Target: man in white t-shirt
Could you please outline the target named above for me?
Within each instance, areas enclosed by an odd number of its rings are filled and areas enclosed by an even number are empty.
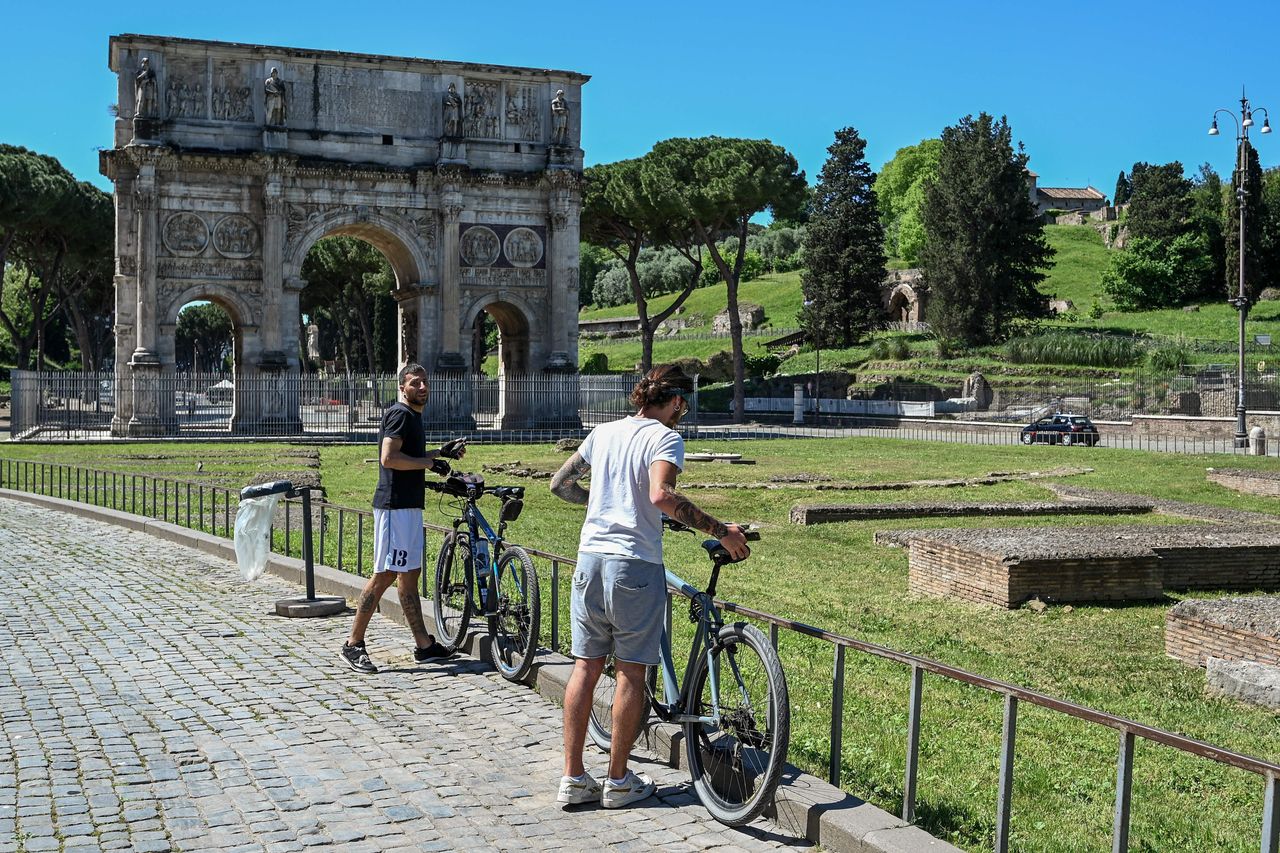
[[[605,808],[618,808],[650,797],[656,788],[651,780],[628,770],[629,755],[646,711],[645,679],[647,666],[657,666],[666,598],[665,570],[662,561],[662,513],[717,538],[735,560],[749,554],[742,529],[714,519],[675,490],[675,481],[684,464],[684,442],[674,428],[686,411],[694,383],[676,364],[655,366],[634,388],[630,398],[638,414],[596,427],[550,482],[552,492],[566,501],[587,505],[587,516],[582,529],[571,596],[572,654],[576,659],[564,702],[565,766],[557,801],[570,805],[600,800]],[[611,748],[608,779],[602,786],[584,770],[583,751],[594,689],[609,654],[614,656],[617,683],[613,705]],[[585,490],[577,482],[590,471],[592,488]]]

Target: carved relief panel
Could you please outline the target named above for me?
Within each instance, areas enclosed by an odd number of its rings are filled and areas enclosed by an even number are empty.
[[[475,138],[499,138],[501,130],[500,84],[495,82],[483,82],[467,80],[465,86],[463,131],[465,136]]]
[[[251,96],[252,91],[247,73],[238,63],[220,62],[215,65],[212,87],[212,117],[219,120],[241,122],[252,122],[254,118]]]
[[[176,60],[169,63],[166,69],[164,101],[165,107],[165,116],[169,118],[208,118],[207,95],[205,86],[206,66],[203,62],[181,62]]]
[[[535,142],[542,141],[542,124],[543,112],[538,91],[535,87],[508,84],[506,92],[506,109],[505,113],[507,138]]]
[[[459,238],[460,268],[461,284],[485,288],[508,287],[543,287],[546,283],[545,232],[544,226],[535,226],[486,223],[464,226]]]

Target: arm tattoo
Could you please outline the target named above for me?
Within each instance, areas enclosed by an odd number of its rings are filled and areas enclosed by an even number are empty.
[[[664,483],[662,488],[676,503],[672,516],[678,521],[690,527],[706,532],[718,539],[724,538],[729,532],[726,525],[697,507],[685,496],[675,491],[674,484],[670,483]]]
[[[578,484],[579,480],[589,472],[591,466],[576,451],[554,475],[550,484],[550,489],[555,495],[568,502],[585,506],[588,502],[588,491]]]

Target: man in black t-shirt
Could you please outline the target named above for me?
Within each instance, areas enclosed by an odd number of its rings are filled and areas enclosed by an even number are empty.
[[[379,478],[374,497],[374,573],[361,593],[350,635],[342,650],[342,658],[357,672],[376,673],[377,669],[368,656],[364,639],[366,628],[385,590],[396,583],[403,613],[416,642],[415,658],[419,663],[445,657],[449,654],[425,628],[418,589],[424,543],[423,520],[425,473],[441,456],[458,459],[465,453],[465,442],[456,440],[437,450],[426,451],[422,412],[430,395],[426,371],[421,365],[409,363],[398,374],[400,399],[384,411],[379,437]]]

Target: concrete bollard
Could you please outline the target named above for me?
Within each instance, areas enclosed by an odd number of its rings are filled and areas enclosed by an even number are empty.
[[[1260,426],[1254,426],[1249,433],[1248,439],[1249,455],[1260,456],[1266,456],[1266,437],[1265,430]]]
[[[804,424],[805,408],[804,387],[799,383],[793,385],[793,424],[800,425]]]

